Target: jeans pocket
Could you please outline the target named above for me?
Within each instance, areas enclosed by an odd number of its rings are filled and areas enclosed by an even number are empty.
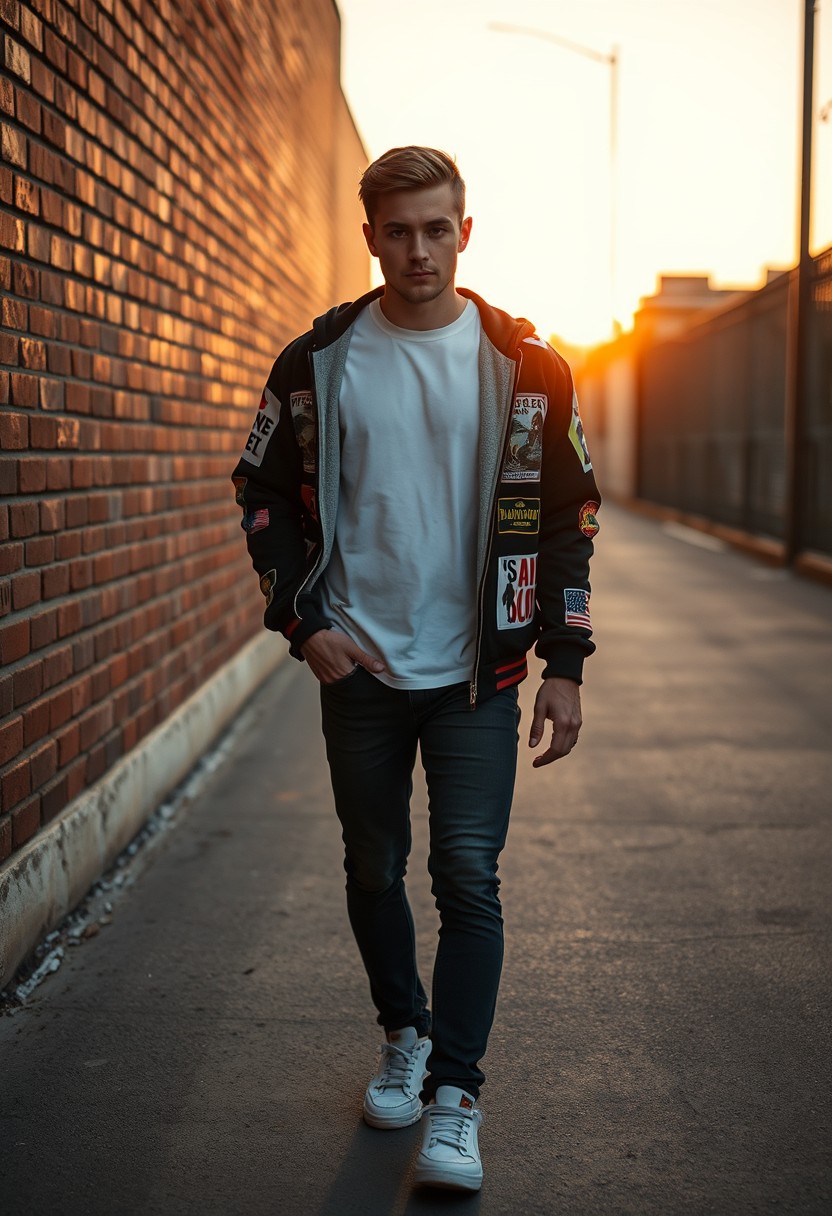
[[[354,678],[358,671],[362,669],[360,664],[356,664],[351,671],[344,676],[332,681],[326,683],[322,683],[321,687],[327,689],[332,689],[339,688],[343,686]]]

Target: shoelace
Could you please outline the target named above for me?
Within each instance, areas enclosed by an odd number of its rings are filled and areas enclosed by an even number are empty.
[[[399,1088],[406,1091],[412,1088],[413,1076],[416,1065],[418,1053],[416,1048],[409,1051],[401,1049],[390,1043],[384,1043],[381,1048],[382,1054],[379,1072],[381,1077],[377,1083],[378,1089]]]
[[[463,1110],[457,1107],[450,1107],[433,1105],[426,1108],[425,1113],[430,1120],[431,1134],[430,1132],[431,1145],[441,1143],[468,1156],[468,1142],[477,1117],[482,1118],[481,1112]]]

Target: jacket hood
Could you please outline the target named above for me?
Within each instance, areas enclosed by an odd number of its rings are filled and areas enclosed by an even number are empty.
[[[458,294],[473,301],[479,311],[483,328],[490,341],[505,354],[513,356],[522,340],[535,334],[534,326],[526,318],[514,318],[507,313],[489,304],[475,293],[465,288],[457,288]],[[378,287],[351,302],[338,305],[316,318],[313,324],[314,346],[319,349],[337,340],[353,323],[361,311],[384,293],[384,287]]]

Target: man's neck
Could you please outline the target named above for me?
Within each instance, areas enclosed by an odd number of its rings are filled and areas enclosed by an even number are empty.
[[[434,300],[417,303],[410,303],[387,285],[380,301],[380,306],[385,317],[390,323],[400,328],[421,331],[425,331],[443,328],[451,324],[460,317],[466,306],[467,300],[456,292],[451,284],[448,290]]]

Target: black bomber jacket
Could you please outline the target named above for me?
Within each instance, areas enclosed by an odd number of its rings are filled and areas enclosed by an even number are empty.
[[[526,652],[534,645],[545,666],[543,675],[567,677],[581,683],[583,659],[592,653],[588,571],[600,502],[568,365],[534,330],[529,321],[512,318],[463,288],[458,290],[476,304],[481,316],[479,486],[477,540],[478,622],[471,690],[471,706],[527,676]],[[353,302],[332,309],[282,352],[272,368],[244,450],[232,476],[251,558],[266,602],[264,625],[285,635],[295,658],[302,658],[300,647],[315,631],[330,627],[317,588],[332,551],[340,478],[338,399],[353,323],[359,312],[384,291],[381,287]]]

